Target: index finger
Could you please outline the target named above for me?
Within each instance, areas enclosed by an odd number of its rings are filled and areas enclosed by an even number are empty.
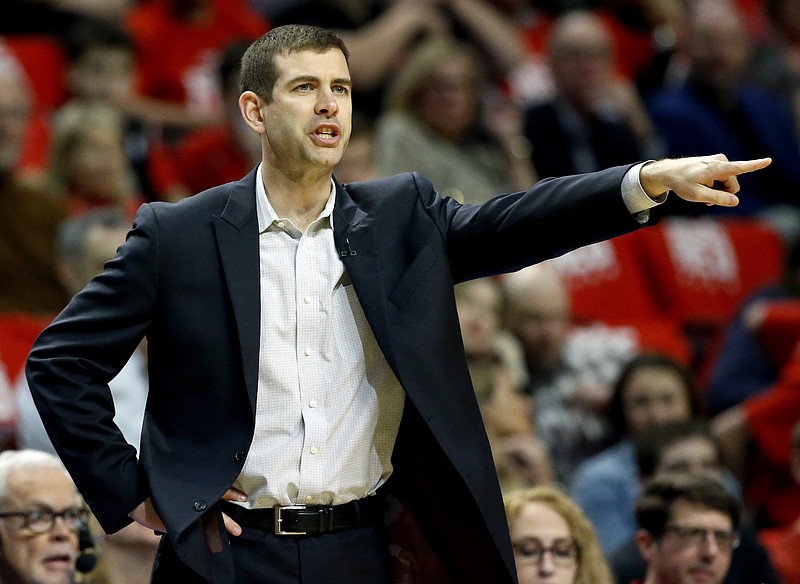
[[[735,168],[732,172],[733,175],[738,175],[762,169],[768,166],[773,160],[769,157],[744,161],[734,161],[728,162]]]

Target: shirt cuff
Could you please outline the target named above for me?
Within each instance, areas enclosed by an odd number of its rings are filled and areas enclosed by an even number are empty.
[[[649,219],[649,210],[657,206],[662,204],[666,201],[669,191],[664,192],[654,199],[649,196],[642,187],[640,180],[640,171],[643,166],[655,161],[650,160],[638,164],[634,166],[627,172],[623,178],[621,187],[623,200],[628,210],[639,223],[646,223]]]

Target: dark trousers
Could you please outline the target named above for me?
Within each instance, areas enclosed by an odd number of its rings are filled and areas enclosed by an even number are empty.
[[[244,527],[242,535],[230,538],[236,573],[235,584],[388,584],[390,579],[388,549],[383,526],[375,526],[318,535],[300,536],[277,536],[263,529]],[[159,548],[154,566],[152,584],[201,584],[206,582],[178,559],[168,540],[164,537]]]

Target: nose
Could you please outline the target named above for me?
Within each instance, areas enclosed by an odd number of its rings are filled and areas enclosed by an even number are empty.
[[[316,104],[315,111],[318,115],[325,115],[330,117],[334,116],[338,113],[339,109],[338,103],[335,96],[330,88],[322,88],[318,93],[318,99]]]
[[[548,551],[545,551],[542,555],[540,560],[538,566],[539,575],[543,577],[552,575],[556,572],[556,568],[552,558],[552,554]]]
[[[710,557],[714,557],[719,553],[720,549],[717,540],[716,536],[713,532],[709,531],[704,534],[702,545],[702,551],[704,556]]]

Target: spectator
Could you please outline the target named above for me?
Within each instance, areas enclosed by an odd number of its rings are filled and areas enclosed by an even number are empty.
[[[721,584],[728,570],[733,550],[739,545],[739,504],[716,480],[706,477],[682,474],[665,474],[656,477],[646,484],[636,503],[636,515],[639,528],[636,534],[637,545],[647,564],[647,574],[643,582],[650,584],[679,584],[702,581],[708,584]]]
[[[535,435],[535,430],[531,419],[529,398],[520,391],[526,380],[522,351],[516,339],[501,327],[503,307],[500,289],[494,280],[484,278],[459,284],[455,289],[458,314],[468,366],[492,449],[502,488],[506,491],[517,488],[553,482],[552,467],[546,447]]]
[[[688,79],[680,87],[654,92],[646,103],[658,131],[667,142],[667,156],[687,156],[706,151],[725,152],[730,155],[746,157],[769,153],[774,162],[770,170],[757,176],[743,177],[741,184],[743,194],[740,206],[731,210],[713,209],[700,206],[689,208],[681,204],[676,211],[691,214],[714,212],[726,215],[754,215],[775,204],[797,205],[794,195],[800,188],[800,150],[791,111],[775,98],[761,90],[743,86],[745,70],[751,51],[742,22],[736,10],[726,3],[704,0],[694,4],[691,18],[688,48],[690,67]]]
[[[64,305],[68,298],[58,281],[55,266],[54,244],[58,226],[66,214],[63,202],[43,189],[25,182],[18,175],[18,165],[30,111],[30,88],[22,70],[10,54],[0,49],[0,282],[0,312],[51,313]]]
[[[740,403],[750,397],[761,393],[778,380],[780,364],[773,359],[760,339],[760,323],[765,303],[800,298],[800,238],[796,238],[788,250],[786,255],[782,281],[759,289],[746,298],[737,314],[728,327],[722,347],[713,367],[705,396],[709,414],[715,415]]]
[[[445,39],[431,39],[421,43],[390,87],[386,111],[378,120],[376,148],[378,174],[386,175],[415,170],[425,174],[439,191],[460,201],[475,204],[484,202],[493,194],[521,189],[533,183],[535,178],[527,153],[517,151],[519,134],[513,123],[499,124],[494,135],[483,119],[481,101],[486,88],[480,58],[468,45]]]
[[[768,551],[773,562],[784,583],[800,582],[800,556],[797,552],[800,547],[800,516],[794,522],[782,527],[765,528],[759,534],[759,538]],[[793,428],[791,447],[791,468],[794,479],[800,486],[800,418]]]
[[[604,412],[611,395],[610,384],[624,361],[630,358],[634,350],[628,335],[618,336],[610,335],[607,327],[572,329],[569,298],[562,279],[552,265],[546,263],[523,269],[507,276],[503,280],[508,302],[507,318],[508,328],[521,341],[528,369],[529,381],[525,391],[533,398],[533,416],[537,434],[547,445],[558,481],[568,486],[576,466],[605,447],[610,436],[610,427]]]
[[[576,504],[557,488],[548,486],[541,486],[528,489],[516,490],[505,497],[505,504],[516,565],[520,584],[612,584],[612,578],[591,524]]]
[[[634,85],[615,73],[612,39],[601,16],[588,12],[569,12],[557,19],[549,36],[549,65],[557,92],[553,98],[529,107],[525,114],[524,135],[531,143],[533,164],[542,177],[593,171],[608,167],[661,156],[662,150],[649,117]]]
[[[67,77],[70,96],[68,103],[104,104],[113,108],[121,114],[124,131],[124,150],[135,173],[140,190],[145,197],[151,200],[161,199],[172,200],[186,196],[189,191],[181,190],[176,171],[172,167],[169,152],[160,137],[160,128],[151,118],[152,100],[137,94],[135,69],[136,53],[133,40],[123,27],[112,22],[97,20],[83,20],[70,29],[66,42],[69,58]]]
[[[123,119],[116,110],[102,104],[74,103],[62,108],[55,120],[52,142],[48,179],[50,191],[66,201],[69,215],[76,216],[93,209],[112,208],[120,209],[131,221],[143,200],[135,180],[135,175],[124,150]]]
[[[729,471],[722,466],[719,448],[710,431],[707,420],[695,419],[685,422],[653,426],[640,435],[636,442],[637,458],[641,481],[645,483],[657,475],[664,473],[680,473],[708,477],[723,484],[730,493],[740,500],[741,494],[739,486]],[[733,551],[730,567],[724,579],[724,584],[748,584],[755,581],[761,584],[781,584],[765,550],[759,543],[752,523],[743,517],[741,521],[740,534],[741,544]],[[634,536],[611,556],[610,562],[618,582],[627,582],[645,578],[647,567],[637,547],[636,541]]]
[[[58,459],[51,454],[30,450],[9,450],[0,453],[0,581],[9,584],[73,584],[79,549],[79,531],[86,527],[90,514],[83,506],[75,486]]]
[[[58,240],[59,274],[66,289],[73,295],[79,291],[96,275],[102,272],[105,263],[114,257],[117,249],[124,241],[131,222],[122,214],[113,210],[101,210],[88,213],[65,221],[60,228]],[[141,344],[121,371],[110,383],[115,409],[114,421],[128,442],[139,448],[148,383],[146,364],[145,345]],[[55,453],[34,404],[24,375],[20,375],[15,388],[15,409],[18,416],[16,432],[16,442],[19,447],[35,449]]]
[[[581,464],[575,472],[571,488],[571,496],[581,507],[595,526],[605,553],[610,554],[634,535],[636,529],[634,506],[640,488],[634,441],[645,429],[656,424],[684,421],[700,413],[700,404],[697,398],[692,377],[688,370],[671,359],[658,354],[643,354],[634,358],[624,367],[615,384],[607,415],[619,442]]]

